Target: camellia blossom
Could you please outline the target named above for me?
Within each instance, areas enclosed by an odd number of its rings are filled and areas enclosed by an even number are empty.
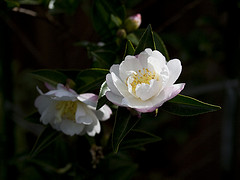
[[[151,112],[155,110],[159,107],[165,102],[169,100],[179,94],[184,87],[185,83],[174,84],[180,75],[182,68],[180,60],[176,59],[173,59],[167,62],[164,56],[160,52],[156,50],[152,51],[152,50],[148,48],[136,56],[127,55],[120,65],[118,64],[113,65],[110,69],[110,73],[106,77],[106,81],[109,89],[106,93],[107,99],[116,105],[121,106],[133,108],[140,112]]]
[[[95,136],[96,133],[100,133],[101,128],[100,125],[99,120],[103,121],[109,119],[112,112],[110,108],[106,105],[105,105],[97,111],[96,108],[98,97],[97,95],[91,93],[87,93],[78,95],[74,90],[68,88],[61,84],[58,84],[56,89],[53,89],[44,94],[39,88],[38,90],[41,95],[36,98],[35,102],[35,106],[38,110],[41,115],[40,120],[43,124],[49,124],[55,129],[61,131],[66,134],[71,136],[76,134],[81,135],[87,134],[90,136]]]

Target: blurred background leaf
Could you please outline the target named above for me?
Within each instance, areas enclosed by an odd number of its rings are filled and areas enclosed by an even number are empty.
[[[30,75],[34,78],[43,82],[49,83],[54,86],[57,86],[58,83],[64,84],[65,86],[67,79],[67,77],[62,73],[58,71],[54,70],[38,70],[31,72],[31,74]]]
[[[81,93],[93,90],[99,89],[101,85],[105,80],[106,74],[110,71],[107,69],[94,68],[90,69],[87,69],[80,71],[76,78],[77,90],[78,93]]]

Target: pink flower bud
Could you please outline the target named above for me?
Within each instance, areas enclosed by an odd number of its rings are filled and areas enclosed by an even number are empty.
[[[126,19],[124,23],[125,27],[125,29],[128,31],[126,32],[131,32],[139,28],[139,27],[141,23],[141,14],[138,13],[138,14],[131,16]]]

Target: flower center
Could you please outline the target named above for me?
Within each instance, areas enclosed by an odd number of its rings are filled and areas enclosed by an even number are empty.
[[[135,95],[136,91],[136,87],[139,83],[140,84],[144,83],[150,85],[150,81],[153,79],[157,79],[158,80],[157,76],[156,78],[156,73],[154,72],[149,71],[146,67],[146,70],[144,67],[143,69],[138,71],[138,73],[137,73],[132,76],[133,80],[130,84],[132,86],[132,90],[134,93]]]
[[[70,120],[75,121],[75,116],[77,109],[77,101],[59,101],[58,103],[57,101],[56,108],[59,112],[59,114],[61,117],[62,118]]]

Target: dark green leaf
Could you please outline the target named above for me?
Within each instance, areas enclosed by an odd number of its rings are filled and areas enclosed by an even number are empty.
[[[92,10],[92,19],[93,25],[96,31],[99,35],[100,36],[106,36],[107,31],[111,31],[108,28],[109,19],[109,15],[106,9],[103,4],[102,4],[100,0],[96,0],[93,5]]]
[[[34,146],[29,155],[30,157],[34,157],[35,156],[47,147],[57,139],[61,134],[60,132],[54,130],[49,126],[47,126],[42,132],[39,136]]]
[[[27,162],[38,166],[42,168],[40,169],[42,169],[48,172],[48,173],[50,172],[59,174],[63,174],[70,170],[72,168],[72,164],[70,163],[66,164],[64,167],[58,168],[57,168],[46,161],[47,160],[41,159],[37,159],[31,158],[33,159],[28,159]]]
[[[47,70],[40,70],[34,71],[30,73],[33,77],[43,82],[46,82],[55,86],[59,83],[64,84],[66,83],[67,77],[62,73],[58,71],[54,70],[49,70],[45,69]]]
[[[136,46],[135,55],[136,55],[140,53],[146,49],[147,48],[151,48],[152,50],[156,50],[156,47],[153,34],[152,30],[151,25],[149,25],[143,34],[141,38],[137,47]]]
[[[105,157],[100,163],[97,168],[98,172],[95,178],[93,178],[91,179],[104,180],[127,180],[131,180],[138,167],[139,166],[130,159],[132,158],[127,155],[122,153],[115,154],[117,153],[112,153],[105,156]]]
[[[105,95],[106,92],[108,88],[106,81],[101,85],[101,86],[99,94],[98,102],[97,105],[96,110],[100,109],[105,103],[106,105],[107,99]]]
[[[106,74],[109,73],[109,70],[105,69],[93,68],[91,69],[87,69],[80,71],[76,78],[77,90],[78,93],[81,93],[100,88],[101,84],[105,81],[106,77]]]
[[[53,10],[52,8],[51,11],[53,13],[65,13],[72,14],[76,11],[79,6],[81,2],[81,0],[57,0],[53,2],[54,4]],[[44,4],[46,6],[50,5],[49,4],[49,0],[42,0],[42,4]]]
[[[126,46],[125,50],[124,57],[128,55],[134,55],[135,50],[130,40],[127,40]]]
[[[20,6],[19,2],[18,2],[14,0],[5,0],[6,3],[8,8],[11,9],[15,7],[19,7]]]
[[[132,44],[136,45],[135,46],[139,44],[139,38],[134,34],[136,33],[132,33],[128,34],[126,38],[128,39],[126,40],[130,40],[132,43]]]
[[[122,23],[122,21],[119,17],[115,16],[112,14],[111,15],[111,19],[115,24],[115,25],[119,27]]]
[[[112,21],[111,16],[112,15],[119,18],[122,21],[124,19],[125,15],[125,8],[121,3],[120,1],[97,0],[95,0],[93,5],[91,14],[93,25],[97,33],[99,34],[101,38],[106,39],[115,36],[116,31],[118,26],[117,27],[116,22]]]
[[[41,4],[41,0],[19,0],[19,3],[25,5],[40,5]]]
[[[168,52],[164,43],[158,34],[154,32],[153,34],[156,47],[157,50],[159,51],[165,56],[166,60],[169,60],[169,57]]]
[[[221,107],[219,106],[209,104],[198,100],[188,96],[181,95],[179,94],[174,98],[165,103],[164,104],[161,108],[164,110],[177,115],[184,116],[191,116],[205,113],[215,111],[221,109]]]
[[[156,142],[161,141],[161,138],[148,132],[141,130],[134,129],[125,137],[120,146],[120,150],[121,149],[138,148],[142,146],[147,144]]]
[[[37,111],[32,113],[23,119],[27,120],[26,121],[33,123],[40,124],[40,119],[39,121],[40,117],[39,111],[38,113]]]
[[[120,144],[125,137],[132,129],[137,123],[139,120],[139,118],[135,116],[132,116],[131,114],[127,109],[122,107],[118,107],[118,109],[116,115],[115,120],[112,137],[112,144],[113,150],[116,154],[118,152]]]
[[[93,57],[94,63],[96,67],[101,68],[110,68],[110,67],[115,59],[116,59],[116,54],[112,51],[102,50],[98,50],[96,51],[92,51],[91,54]]]

